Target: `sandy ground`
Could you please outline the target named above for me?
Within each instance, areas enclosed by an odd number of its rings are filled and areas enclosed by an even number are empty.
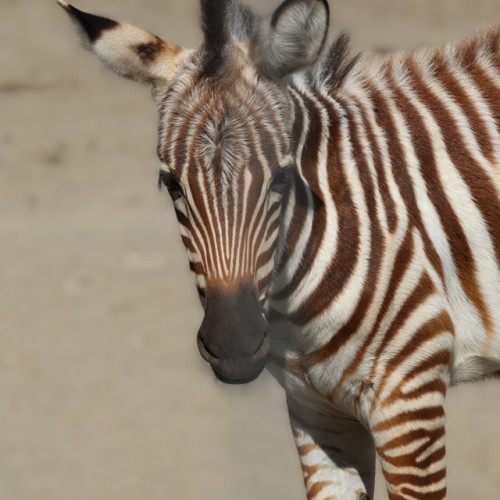
[[[197,353],[195,337],[201,314],[167,194],[156,191],[155,110],[147,90],[111,75],[79,48],[66,17],[53,0],[0,0],[0,427],[0,500],[26,500],[249,499],[304,500],[301,474],[288,427],[283,392],[268,375],[248,387],[232,388],[217,383]],[[334,30],[346,29],[352,33],[354,50],[386,50],[441,43],[467,35],[485,24],[500,21],[499,0],[338,0],[333,9]],[[500,499],[500,386],[492,382],[455,389],[449,396],[448,413],[450,500]],[[196,0],[80,0],[79,7],[137,24],[187,47],[199,43]],[[272,1],[248,2],[264,13],[273,7]]]

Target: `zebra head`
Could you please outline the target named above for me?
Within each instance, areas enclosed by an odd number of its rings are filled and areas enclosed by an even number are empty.
[[[259,18],[235,1],[201,0],[204,43],[198,50],[187,50],[140,29],[79,11],[62,0],[57,0],[70,16],[77,29],[84,47],[90,50],[111,69],[121,75],[150,85],[159,111],[159,134],[158,153],[161,160],[160,185],[166,187],[171,196],[205,313],[198,335],[198,344],[201,356],[210,363],[219,380],[232,383],[247,382],[257,377],[264,367],[270,350],[271,332],[263,311],[263,304],[274,269],[280,229],[280,215],[294,180],[293,165],[293,111],[287,91],[287,79],[294,73],[306,69],[315,62],[324,44],[328,25],[328,6],[325,0],[286,0],[269,19]]]

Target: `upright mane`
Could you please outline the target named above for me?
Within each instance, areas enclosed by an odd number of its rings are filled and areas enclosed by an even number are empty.
[[[242,5],[236,0],[201,0],[201,23],[204,36],[204,42],[203,47],[204,55],[202,63],[205,74],[212,75],[218,73],[225,61],[226,47],[231,43],[232,37],[240,42],[246,42],[250,40],[255,30],[256,24],[256,17],[247,7]]]
[[[201,0],[201,19],[204,38],[204,46],[203,44],[204,53],[203,66],[206,73],[216,73],[224,61],[224,50],[230,39],[227,25],[228,11],[232,0]]]

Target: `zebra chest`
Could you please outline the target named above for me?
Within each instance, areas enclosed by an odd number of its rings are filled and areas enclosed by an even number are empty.
[[[272,340],[271,355],[267,368],[285,390],[287,394],[308,407],[323,411],[334,407],[344,413],[352,415],[360,415],[360,396],[367,385],[373,368],[372,358],[362,360],[351,377],[345,377],[353,358],[352,354],[358,349],[355,344],[348,345],[349,353],[342,349],[337,352],[332,352],[322,360],[318,356],[318,352],[310,348],[315,343],[311,340],[318,337],[319,333],[312,328],[304,328],[285,320],[271,322],[272,332]]]

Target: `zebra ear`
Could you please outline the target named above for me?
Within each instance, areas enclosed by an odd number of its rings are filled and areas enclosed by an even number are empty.
[[[154,90],[165,86],[175,71],[179,57],[183,49],[139,28],[83,12],[70,5],[63,0],[57,0],[58,4],[67,12],[76,29],[83,47],[92,52],[110,69],[121,76],[152,85]]]
[[[253,60],[262,72],[271,79],[279,80],[297,71],[305,69],[313,64],[317,59],[324,45],[328,33],[329,21],[329,8],[326,0],[285,0],[277,9],[270,20],[265,20],[258,29],[251,43],[251,52]]]
[[[250,41],[256,30],[258,17],[252,12],[250,8],[238,2],[234,2],[231,14],[229,21],[230,25],[229,25],[231,34],[241,43],[247,43]]]

